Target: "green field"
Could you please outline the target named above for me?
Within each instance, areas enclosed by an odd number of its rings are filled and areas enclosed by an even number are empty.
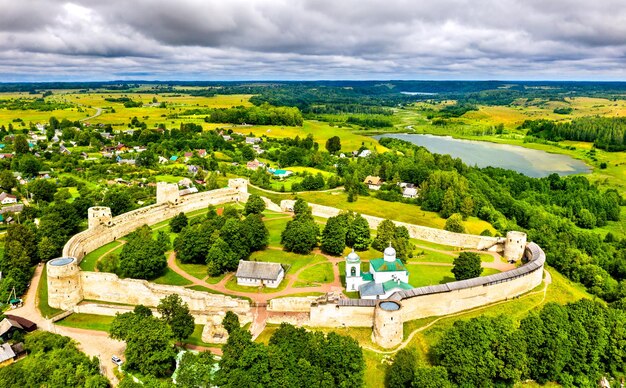
[[[88,253],[80,262],[80,266],[83,271],[95,271],[96,264],[99,259],[106,253],[110,251],[112,253],[122,246],[124,240],[117,240],[102,246],[93,251]]]
[[[293,287],[308,287],[317,286],[322,283],[330,283],[333,279],[333,269],[331,263],[325,262],[327,263],[321,263],[307,268],[300,272],[298,276],[298,280]]]
[[[63,310],[50,307],[48,303],[48,295],[47,272],[45,266],[42,270],[42,274],[39,281],[37,292],[37,306],[43,317],[50,318],[64,311]]]
[[[113,321],[116,317],[110,316],[87,314],[83,314],[75,313],[55,323],[58,325],[83,329],[103,331],[108,332]]]
[[[178,286],[183,286],[193,284],[191,282],[175,272],[168,267],[163,275],[151,281],[157,284],[162,284]]]

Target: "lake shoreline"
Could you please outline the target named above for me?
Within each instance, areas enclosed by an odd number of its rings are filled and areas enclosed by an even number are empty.
[[[513,139],[501,139],[509,142],[490,141],[479,137],[470,137],[466,136],[460,137],[449,134],[436,134],[409,132],[383,132],[376,134],[370,133],[371,137],[377,140],[384,137],[388,137],[408,141],[419,146],[423,146],[433,153],[448,154],[455,158],[461,158],[466,164],[481,167],[493,166],[513,170],[532,177],[543,177],[555,172],[561,176],[578,175],[588,175],[593,173],[593,167],[584,160],[568,153],[523,146]],[[550,145],[543,145],[553,148]]]

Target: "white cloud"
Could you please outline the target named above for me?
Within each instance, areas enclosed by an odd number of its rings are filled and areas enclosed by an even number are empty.
[[[0,1],[0,82],[27,79],[108,79],[131,78],[158,79],[227,79],[456,78],[494,78],[539,79],[544,78],[623,79],[626,72],[623,67],[626,50],[626,9],[619,0],[588,1],[584,0],[442,0],[417,2],[406,0],[369,1],[365,0],[132,0],[77,0],[66,2],[51,0]]]

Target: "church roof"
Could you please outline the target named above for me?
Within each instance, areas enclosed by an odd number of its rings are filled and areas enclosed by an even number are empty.
[[[372,268],[377,272],[392,272],[407,271],[406,267],[402,264],[401,260],[397,259],[392,262],[386,261],[382,258],[378,258],[370,261]]]
[[[359,289],[360,295],[361,297],[368,296],[372,296],[383,295],[385,292],[382,284],[371,281],[360,286]]]
[[[414,288],[409,284],[401,281],[400,282],[392,280],[383,283],[383,287],[385,292],[387,292],[394,289],[402,290],[406,290]]]
[[[361,274],[361,278],[365,281],[373,281],[374,279],[372,274],[368,272]]]
[[[243,260],[240,260],[236,274],[236,277],[267,280],[277,280],[280,274],[283,270],[280,263],[259,262]]]

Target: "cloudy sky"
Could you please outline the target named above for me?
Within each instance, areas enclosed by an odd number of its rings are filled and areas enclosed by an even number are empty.
[[[104,0],[0,0],[0,82],[19,81],[152,79],[161,80],[363,79],[539,79],[626,80],[626,2],[622,0],[333,0]]]

